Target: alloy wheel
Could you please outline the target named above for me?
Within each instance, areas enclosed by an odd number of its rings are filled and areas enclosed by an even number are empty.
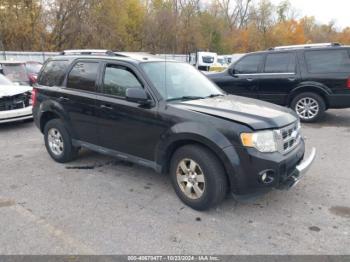
[[[48,132],[48,142],[51,152],[57,156],[59,156],[63,153],[64,149],[64,144],[62,136],[58,129],[54,128],[51,128]]]
[[[182,192],[189,198],[195,200],[199,199],[203,196],[205,189],[205,176],[200,166],[194,161],[190,159],[184,159],[178,164],[176,174],[178,184]]]
[[[315,118],[318,114],[320,110],[319,104],[318,101],[313,98],[309,97],[305,97],[301,99],[296,103],[296,107],[295,109],[298,115],[301,119],[308,120]]]

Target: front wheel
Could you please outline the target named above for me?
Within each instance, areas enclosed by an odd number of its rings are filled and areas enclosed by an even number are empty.
[[[227,178],[222,164],[212,152],[201,146],[193,145],[189,145],[181,148],[176,151],[172,158],[170,172],[172,183],[176,193],[181,200],[187,205],[196,210],[206,210],[221,203],[226,195],[228,187]]]
[[[291,106],[293,110],[297,113],[301,121],[304,122],[309,123],[318,121],[323,115],[326,109],[326,107],[324,99],[320,96],[318,94],[306,92],[307,93],[302,93],[296,96],[292,101]]]

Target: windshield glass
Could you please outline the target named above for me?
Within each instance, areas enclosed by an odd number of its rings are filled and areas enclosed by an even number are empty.
[[[4,76],[5,75],[0,74],[0,85],[13,85],[13,84],[9,79]]]
[[[141,65],[144,71],[157,90],[165,100],[198,99],[213,96],[223,95],[223,92],[205,76],[189,64],[174,62],[148,62]]]
[[[28,79],[25,66],[24,64],[9,64],[5,65],[6,64],[2,65],[3,71],[5,76],[7,76],[11,81],[16,82],[24,82],[28,81]]]

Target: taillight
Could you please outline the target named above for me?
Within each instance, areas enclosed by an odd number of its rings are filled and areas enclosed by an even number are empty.
[[[29,74],[29,76],[30,84],[33,85],[36,83],[37,83],[37,75],[35,74]]]
[[[37,99],[37,89],[33,88],[31,96],[31,105],[34,106],[36,105]]]
[[[350,76],[347,81],[347,88],[349,88],[350,90]]]

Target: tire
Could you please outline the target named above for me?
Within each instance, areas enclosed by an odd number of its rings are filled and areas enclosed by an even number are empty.
[[[203,211],[220,204],[224,199],[228,190],[228,186],[227,177],[223,165],[213,153],[204,147],[196,145],[190,145],[179,148],[174,154],[171,160],[170,173],[172,183],[176,193],[183,203],[196,210]],[[192,172],[188,170],[195,171],[194,178],[190,176]],[[197,167],[191,169],[191,163]],[[186,193],[185,191],[188,185],[190,189]],[[187,169],[185,173],[183,169]]]
[[[310,92],[306,92],[298,95],[293,99],[291,103],[291,107],[297,114],[302,122],[309,123],[317,122],[323,116],[326,109],[326,105],[324,99],[319,95],[315,93]],[[304,110],[305,108],[306,106],[306,111]]]
[[[68,131],[63,122],[59,119],[53,119],[46,124],[44,128],[44,135],[45,145],[48,152],[53,160],[60,163],[65,163],[69,162],[73,160],[77,157],[79,150],[78,148],[73,147],[71,137]]]

